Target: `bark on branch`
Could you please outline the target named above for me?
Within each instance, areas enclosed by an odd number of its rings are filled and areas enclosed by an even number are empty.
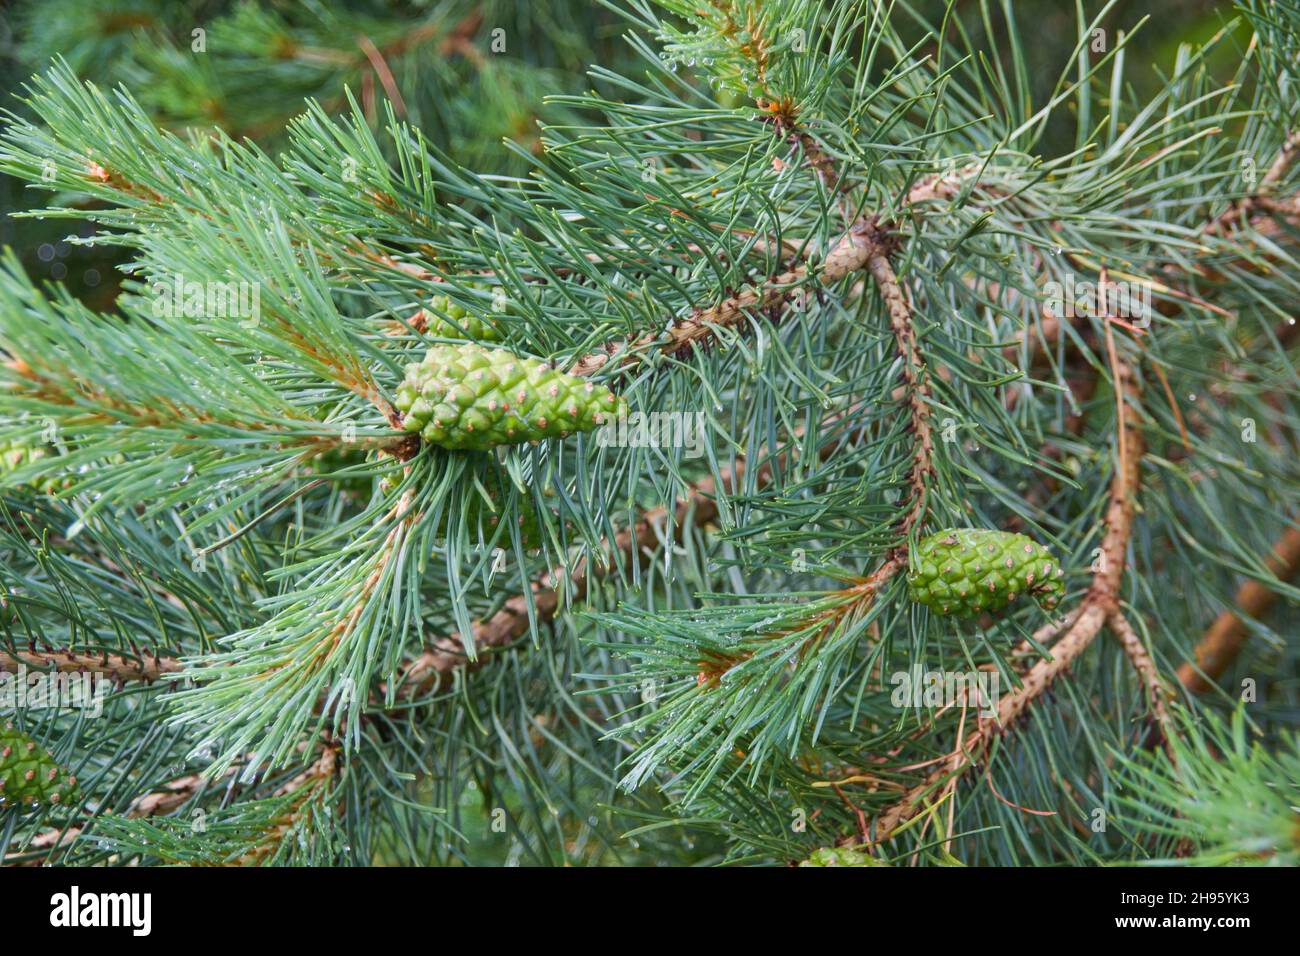
[[[1130,366],[1115,355],[1116,389],[1122,396],[1118,433],[1124,450],[1112,480],[1100,560],[1091,585],[1061,637],[1051,648],[1052,658],[1038,661],[1023,677],[1021,687],[999,699],[995,718],[976,718],[976,729],[964,738],[947,759],[901,797],[878,814],[871,830],[874,843],[888,841],[897,829],[924,809],[931,795],[954,784],[961,775],[983,758],[996,738],[1024,714],[1030,705],[1080,657],[1118,608],[1118,591],[1125,565],[1127,546],[1132,533],[1135,499],[1139,482],[1139,463],[1142,453],[1142,436],[1135,420],[1138,408],[1138,386]]]
[[[802,287],[814,277],[823,285],[829,285],[866,266],[870,257],[882,247],[883,234],[873,221],[861,220],[852,226],[828,253],[819,271],[808,265],[800,265],[779,274],[753,288],[746,289],[714,306],[698,309],[662,334],[648,334],[631,342],[618,340],[607,343],[601,350],[582,356],[569,367],[568,373],[583,377],[595,374],[611,363],[620,368],[632,365],[656,353],[667,355],[684,354],[712,340],[718,329],[737,326],[749,315],[756,312],[780,310],[795,297],[803,294]]]
[[[1277,593],[1264,584],[1251,580],[1241,585],[1235,595],[1235,609],[1222,612],[1199,641],[1194,652],[1194,662],[1186,662],[1178,668],[1178,678],[1182,686],[1193,693],[1203,693],[1211,689],[1239,653],[1250,635],[1244,620],[1262,616],[1277,601]],[[1294,577],[1300,568],[1300,529],[1289,527],[1273,546],[1274,555],[1267,561],[1268,570],[1279,580],[1286,581]]]
[[[142,681],[151,683],[165,675],[181,671],[180,661],[176,658],[145,654],[136,659],[119,654],[78,652],[67,650],[52,650],[46,651],[28,650],[0,651],[0,671],[16,673],[22,666],[34,671],[53,671],[59,673],[101,673],[110,677],[118,684]]]

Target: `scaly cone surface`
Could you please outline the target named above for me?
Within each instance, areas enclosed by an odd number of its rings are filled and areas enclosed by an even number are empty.
[[[493,318],[468,310],[444,294],[439,294],[431,298],[425,311],[429,319],[426,331],[428,335],[439,338],[460,339],[483,342],[495,342],[502,338],[501,330]]]
[[[20,804],[35,805],[51,805],[68,802],[80,795],[76,779],[57,763],[52,756],[31,738],[8,723],[0,728],[0,806]]]
[[[815,850],[808,859],[799,863],[799,867],[889,867],[889,863],[875,858],[864,852],[848,848],[838,848],[831,847]]]
[[[0,474],[11,473],[47,457],[50,453],[44,445],[32,444],[12,439],[0,440]],[[70,486],[71,482],[67,478],[46,477],[33,479],[28,483],[30,487],[47,494],[53,494]]]
[[[484,501],[479,490],[473,493],[466,521],[472,537],[481,531],[485,539],[492,537],[502,518],[507,516],[505,504],[509,497],[510,479],[504,469],[492,468],[480,480],[490,497],[491,505]],[[516,498],[521,544],[527,551],[542,547],[543,531],[531,495],[521,494]],[[508,548],[512,540],[509,532],[505,532],[498,543]]]
[[[1048,550],[1025,535],[985,529],[949,529],[932,535],[920,542],[913,557],[908,583],[911,598],[941,615],[971,616],[983,611],[998,611],[1025,594],[1034,594],[1045,608],[1053,608],[1064,593],[1063,570]]]
[[[418,432],[425,441],[452,450],[487,450],[497,446],[551,438],[563,438],[575,432],[593,430],[623,411],[625,406],[611,391],[600,389],[584,379],[561,372],[536,359],[519,357],[508,351],[465,343],[430,347],[422,361],[408,365],[405,379],[396,391],[395,406],[404,413],[403,426],[407,432]]]

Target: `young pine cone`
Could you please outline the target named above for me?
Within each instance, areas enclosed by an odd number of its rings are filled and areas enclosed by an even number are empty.
[[[453,339],[465,339],[478,342],[495,342],[502,338],[501,330],[492,317],[480,315],[465,308],[443,293],[431,297],[425,312],[428,317],[427,334],[434,337]]]
[[[908,577],[910,597],[941,615],[971,616],[983,611],[998,611],[1025,594],[1032,594],[1048,609],[1054,607],[1064,592],[1063,571],[1048,550],[1025,535],[982,529],[949,529],[927,537],[916,547]]]
[[[0,727],[0,806],[65,804],[79,796],[79,789],[76,779],[56,763],[53,757],[31,738],[8,723]]]
[[[623,409],[623,403],[611,392],[575,376],[555,370],[539,360],[519,357],[508,351],[465,343],[456,345],[436,345],[430,348],[422,361],[408,365],[405,379],[396,392],[395,406],[404,413],[403,426],[407,432],[418,432],[425,441],[451,450],[487,450],[496,446],[567,436],[573,432],[594,430]]]

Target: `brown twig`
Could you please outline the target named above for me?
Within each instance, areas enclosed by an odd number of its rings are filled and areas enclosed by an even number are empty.
[[[1175,734],[1167,706],[1171,694],[1146,646],[1124,615],[1117,609],[1110,614],[1106,625],[1119,641],[1132,666],[1139,676],[1147,692],[1150,713],[1164,741],[1170,759],[1176,762],[1176,753],[1173,746]]]
[[[468,672],[476,670],[492,658],[485,652],[507,646],[528,632],[530,624],[527,595],[517,595],[491,616],[474,623],[470,639],[476,655],[472,661],[465,653],[465,644],[459,632],[434,640],[430,649],[413,660],[403,673],[398,690],[399,698],[410,699],[446,689],[457,670]],[[551,621],[561,609],[561,595],[567,581],[577,600],[586,594],[590,564],[584,559],[572,573],[561,567],[549,571],[531,585],[532,604],[538,621]],[[646,512],[638,522],[601,546],[605,567],[616,561],[647,560],[643,543],[664,537],[668,509],[660,507]],[[680,540],[688,528],[704,526],[717,518],[716,484],[712,478],[706,478],[693,486],[688,494],[678,501],[673,511],[674,538]],[[731,485],[740,481],[744,473],[744,462],[739,462],[732,468],[723,472],[723,485]]]
[[[358,37],[358,44],[384,88],[386,94],[393,105],[398,117],[406,117],[406,107],[394,77],[383,53],[379,50],[368,36],[363,34]]]
[[[1240,586],[1235,596],[1233,609],[1223,611],[1203,635],[1194,650],[1194,660],[1183,663],[1178,670],[1178,678],[1182,686],[1193,693],[1203,693],[1209,690],[1237,656],[1248,638],[1245,618],[1259,618],[1277,601],[1277,593],[1265,584],[1250,579]],[[1300,570],[1300,529],[1289,527],[1273,545],[1273,555],[1265,562],[1269,571],[1277,580],[1288,581]]]
[[[918,345],[911,308],[885,251],[880,249],[868,259],[868,269],[876,283],[887,310],[897,349],[902,361],[902,373],[904,381],[904,399],[908,406],[914,445],[909,481],[911,487],[910,506],[897,527],[901,542],[891,555],[895,563],[906,567],[908,534],[924,520],[928,498],[928,483],[933,473],[933,437],[929,422],[930,416],[928,371]]]
[[[813,279],[826,286],[867,267],[873,255],[886,257],[897,241],[890,224],[873,215],[859,218],[828,253],[820,271],[808,265],[801,265],[785,271],[714,306],[699,309],[677,322],[666,333],[646,335],[631,342],[616,340],[605,344],[601,349],[578,358],[568,369],[571,374],[582,376],[594,375],[616,359],[621,366],[628,366],[655,352],[670,355],[685,353],[710,341],[718,329],[736,326],[751,312],[780,309],[797,295],[801,286]],[[899,208],[904,209],[935,199],[950,199],[958,193],[965,178],[979,171],[973,165],[948,176],[935,175],[919,181],[908,193]]]
[[[890,551],[881,565],[868,577],[838,592],[844,601],[829,612],[818,612],[824,618],[816,634],[830,633],[845,616],[857,614],[870,605],[885,584],[908,565],[908,535],[924,521],[928,490],[928,480],[933,472],[933,441],[929,421],[929,387],[927,373],[917,342],[911,307],[888,258],[895,241],[885,233],[876,231],[865,265],[882,296],[903,367],[904,384],[894,393],[908,404],[915,445],[908,479],[912,489],[909,506],[898,525],[901,543]],[[702,684],[715,683],[721,672],[736,662],[725,660],[710,663],[700,674]],[[879,230],[873,221],[872,230]]]
[[[181,807],[213,782],[199,774],[190,774],[168,782],[158,790],[140,796],[131,801],[124,816],[134,819],[170,814]],[[31,866],[38,865],[56,851],[71,845],[82,834],[83,826],[70,826],[65,828],[51,828],[38,833],[23,850],[5,854],[4,865]],[[232,767],[225,772],[226,777],[234,775],[242,768]]]
[[[165,674],[180,672],[181,666],[179,659],[145,653],[137,659],[118,654],[103,652],[99,654],[66,650],[22,650],[6,651],[0,650],[0,671],[13,673],[24,667],[35,670],[63,673],[104,673],[118,683],[139,682],[152,683]]]
[[[131,819],[170,815],[219,781],[201,774],[189,774],[170,781],[155,790],[137,797],[130,802],[124,816]],[[83,826],[70,826],[64,829],[54,828],[45,830],[33,837],[24,850],[5,854],[4,865],[32,866],[38,865],[55,851],[71,845],[82,834]],[[298,791],[312,783],[332,778],[337,768],[338,747],[327,741],[319,758],[310,766],[275,790],[273,796],[279,796]],[[227,780],[247,770],[245,765],[237,764],[226,769],[220,776]],[[44,851],[35,856],[30,855],[39,851]]]
[[[1024,675],[1021,687],[999,699],[996,718],[978,718],[976,728],[936,770],[877,815],[873,826],[876,843],[888,840],[895,830],[925,808],[928,797],[983,758],[997,736],[1025,713],[1030,704],[1080,657],[1118,608],[1118,590],[1125,564],[1127,545],[1131,535],[1142,448],[1142,434],[1133,419],[1137,408],[1138,385],[1130,367],[1116,355],[1116,389],[1123,397],[1118,425],[1127,452],[1114,473],[1100,560],[1090,587],[1066,631],[1051,648],[1052,658],[1039,661]]]
[[[873,252],[877,252],[884,237],[873,222],[858,221],[837,243],[828,254],[819,272],[806,265],[797,266],[726,299],[717,305],[699,309],[679,321],[663,334],[649,334],[630,342],[617,340],[608,343],[599,350],[580,357],[568,369],[570,374],[586,377],[601,371],[612,361],[620,367],[629,366],[656,352],[666,355],[684,354],[711,341],[718,329],[737,326],[749,315],[755,312],[779,310],[801,292],[800,287],[812,278],[829,285],[864,267]]]
[[[229,866],[256,866],[278,850],[297,825],[304,806],[318,788],[329,785],[335,775],[337,767],[337,751],[334,745],[326,743],[320,757],[309,767],[276,790],[274,796],[283,796],[295,793],[300,794],[290,807],[264,833],[261,841],[252,849],[224,865]]]
[[[1252,194],[1235,201],[1222,213],[1203,228],[1202,236],[1227,236],[1243,218],[1247,220],[1260,210],[1275,211],[1270,204],[1271,194],[1291,168],[1300,149],[1300,130],[1295,130],[1288,135],[1281,146],[1277,155]]]
[[[1098,602],[1086,602],[1075,622],[1053,646],[1051,659],[1040,661],[1025,674],[1020,688],[999,699],[996,718],[978,718],[976,729],[966,737],[943,764],[876,816],[874,828],[876,842],[886,842],[896,829],[926,807],[926,798],[933,792],[948,786],[953,778],[971,767],[982,757],[1003,728],[1009,727],[1048,686],[1077,659],[1099,632],[1106,617],[1106,610]]]

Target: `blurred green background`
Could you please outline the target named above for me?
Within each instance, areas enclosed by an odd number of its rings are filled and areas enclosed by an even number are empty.
[[[346,88],[370,106],[390,87],[399,91],[403,114],[456,159],[481,172],[508,171],[517,160],[502,143],[508,138],[526,147],[535,141],[536,122],[561,119],[545,101],[546,94],[587,88],[586,68],[593,63],[612,69],[632,65],[618,18],[593,0],[450,2],[446,0],[243,0],[14,0],[0,7],[0,106],[22,112],[21,84],[61,55],[85,78],[104,85],[124,84],[167,127],[180,130],[219,125],[235,136],[249,136],[273,151],[283,127],[309,96],[341,109]],[[61,220],[16,219],[7,214],[42,204],[42,194],[0,174],[0,245],[14,246],[32,276],[62,282],[96,309],[111,309],[118,290],[114,250],[70,241],[68,236],[88,237],[89,225]],[[1130,50],[1134,92],[1157,88],[1182,43],[1207,40],[1234,17],[1234,6],[1226,0],[1119,0],[1102,20],[1109,42],[1146,18]],[[1007,0],[1019,20],[1034,82],[1043,93],[1055,82],[1076,39],[1075,4],[1069,0]],[[957,12],[967,30],[996,57],[1009,47],[1000,35],[999,0],[986,5],[994,12],[988,21],[981,0],[959,0]],[[918,0],[916,11],[935,20],[943,16],[944,0]],[[1226,44],[1213,66],[1228,78],[1236,65]],[[1090,18],[1106,4],[1085,0],[1082,8]],[[192,51],[198,29],[203,30],[203,56]],[[499,27],[506,50],[490,51]]]
[[[622,38],[624,24],[593,0],[348,0],[262,0],[256,3],[209,0],[14,0],[0,9],[0,107],[22,114],[21,84],[60,55],[84,78],[105,86],[125,85],[162,126],[185,134],[217,126],[274,152],[286,122],[299,112],[306,96],[340,111],[350,89],[378,125],[384,118],[378,103],[387,89],[397,91],[401,114],[456,160],[480,172],[509,172],[520,167],[506,140],[527,151],[535,146],[537,122],[562,122],[567,118],[545,100],[548,94],[586,90],[589,65],[640,72]],[[44,205],[48,196],[0,173],[0,245],[14,247],[32,277],[63,283],[96,310],[112,310],[125,256],[111,246],[83,244],[92,232],[89,222],[12,216]],[[1161,87],[1181,44],[1202,42],[1226,27],[1236,12],[1227,0],[1119,0],[1102,20],[1108,43],[1148,18],[1129,49],[1129,75],[1134,95],[1142,98]],[[1072,0],[1005,0],[1014,6],[1040,102],[1057,81],[1076,42],[1076,9]],[[463,792],[456,826],[466,835],[465,858],[482,863],[530,862],[517,842],[503,849],[483,811],[485,794],[471,788]],[[1008,51],[996,0],[988,21],[981,0],[963,0],[956,11],[968,33],[995,58]],[[1239,64],[1226,43],[1209,66],[1226,81]],[[1068,148],[1074,140],[1066,119],[1049,132],[1047,148]],[[944,0],[918,0],[915,10],[936,22],[943,14]],[[601,846],[573,846],[572,853],[594,862],[612,862]],[[641,856],[634,842],[621,862],[653,862],[655,854]],[[495,29],[504,30],[505,51],[492,51]],[[1089,18],[1105,4],[1086,0],[1082,7]],[[192,51],[198,29],[203,32],[203,56]],[[510,793],[495,797],[515,811]]]

